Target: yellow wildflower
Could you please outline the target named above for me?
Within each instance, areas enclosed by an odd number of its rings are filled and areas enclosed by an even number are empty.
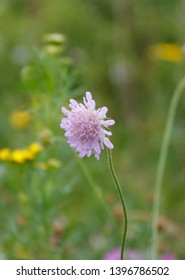
[[[156,59],[168,61],[175,62],[179,62],[183,60],[184,56],[184,52],[182,46],[178,45],[180,44],[170,43],[166,43],[162,44],[158,44],[154,45],[150,48],[150,55]]]
[[[41,152],[42,151],[42,147],[39,143],[35,142],[31,144],[28,148],[29,152],[33,154],[31,155],[35,155],[34,156]]]
[[[9,148],[4,148],[0,149],[0,160],[5,161],[6,161],[10,160],[11,152]]]
[[[23,149],[22,152],[22,157],[26,158],[24,159],[27,160],[33,160],[35,155],[30,151],[27,149]]]
[[[35,158],[35,154],[28,149],[14,149],[16,150],[12,151],[11,158],[12,161],[16,163],[23,163],[28,160],[33,160]]]
[[[32,143],[28,148],[20,149],[16,149],[11,151],[9,148],[6,148],[0,149],[0,160],[7,161],[12,161],[19,164],[23,163],[30,160],[34,160],[34,159],[38,153],[40,153],[42,150],[42,146],[38,143]]]
[[[12,161],[16,163],[24,163],[26,161],[25,152],[24,150],[18,149],[14,149],[16,150],[12,151],[11,158]]]
[[[33,118],[31,114],[29,112],[25,111],[15,111],[11,113],[10,118],[10,123],[13,128],[20,129],[25,129],[31,122]]]

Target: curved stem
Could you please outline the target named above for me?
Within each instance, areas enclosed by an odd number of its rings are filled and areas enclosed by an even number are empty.
[[[121,260],[123,260],[124,252],[125,243],[127,230],[127,213],[125,204],[124,199],[123,193],[122,192],[121,187],[118,180],[113,167],[112,158],[111,150],[108,147],[107,149],[108,161],[111,173],[113,178],[119,194],[122,206],[124,217],[124,226],[122,242],[121,249]]]
[[[158,228],[157,226],[159,217],[160,205],[161,190],[162,182],[164,174],[164,170],[167,156],[171,134],[175,116],[177,105],[180,97],[185,87],[185,78],[183,78],[179,83],[176,88],[173,95],[170,105],[170,106],[167,118],[166,125],[162,141],[159,159],[157,169],[155,185],[154,196],[153,214],[152,217],[152,249],[151,251],[152,255],[152,259],[157,259],[157,255],[159,239],[158,234]]]

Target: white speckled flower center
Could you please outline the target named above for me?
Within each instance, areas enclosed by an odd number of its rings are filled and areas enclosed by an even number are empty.
[[[73,131],[73,132],[78,140],[83,144],[94,141],[98,136],[101,128],[100,125],[98,118],[93,112],[86,110],[87,111],[79,112],[78,114],[78,118],[75,118],[73,121],[73,126],[74,124]]]

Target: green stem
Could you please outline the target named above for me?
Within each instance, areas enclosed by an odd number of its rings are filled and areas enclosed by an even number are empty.
[[[183,78],[178,84],[174,92],[169,109],[169,111],[167,117],[166,125],[162,141],[159,159],[157,169],[155,185],[154,196],[153,212],[152,221],[152,246],[151,255],[152,259],[157,259],[158,255],[157,253],[158,251],[159,236],[158,235],[158,226],[157,228],[158,223],[160,207],[161,190],[162,182],[164,174],[165,163],[166,163],[168,149],[173,125],[177,106],[179,99],[185,87],[185,78]]]
[[[125,243],[127,230],[127,213],[123,195],[122,190],[116,175],[114,169],[113,165],[112,158],[111,150],[107,148],[108,163],[109,163],[110,170],[116,186],[119,194],[122,206],[124,217],[124,227],[122,240],[121,251],[121,260],[123,260],[124,252]]]

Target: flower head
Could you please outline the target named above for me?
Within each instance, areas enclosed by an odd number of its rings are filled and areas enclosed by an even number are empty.
[[[33,155],[29,153],[30,152],[25,149],[16,149],[12,151],[11,158],[12,161],[19,164],[26,162],[28,160],[33,160]]]
[[[11,152],[9,148],[3,148],[1,149],[0,150],[0,160],[5,161],[11,160],[10,159]]]
[[[38,154],[42,151],[42,147],[39,143],[35,142],[34,142],[31,144],[30,145],[28,148],[28,151],[34,156]]]
[[[72,148],[73,148],[79,153],[79,157],[89,156],[93,153],[98,160],[102,149],[104,149],[104,145],[111,149],[113,148],[113,144],[109,140],[107,137],[113,134],[108,130],[108,127],[115,124],[115,121],[110,119],[106,119],[107,107],[103,107],[96,110],[95,107],[95,103],[90,92],[86,92],[86,97],[83,98],[83,104],[78,102],[71,98],[69,106],[71,108],[71,112],[64,107],[62,107],[62,111],[66,118],[62,118],[61,122],[60,127],[66,131],[64,135],[68,138],[68,142]]]
[[[42,146],[38,143],[35,142],[31,144],[30,143],[29,147],[21,149],[17,149],[11,150],[8,148],[4,148],[0,149],[0,161],[6,161],[13,162],[19,164],[25,163],[26,161],[30,161],[35,159],[38,154],[42,151]]]
[[[157,44],[150,47],[150,52],[151,56],[158,60],[162,60],[172,62],[176,62],[174,63],[181,62],[184,58],[184,51],[182,46],[176,43],[163,43],[161,44]]]
[[[15,111],[11,113],[10,118],[10,123],[13,128],[19,129],[23,129],[27,128],[28,125],[32,122],[33,118],[33,117],[30,112],[24,111]]]

